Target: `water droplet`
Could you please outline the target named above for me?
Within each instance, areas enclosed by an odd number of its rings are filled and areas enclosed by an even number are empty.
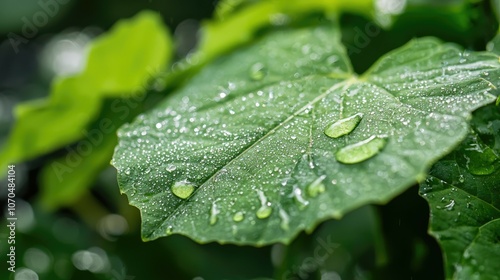
[[[267,199],[262,191],[258,190],[257,192],[259,196],[259,198],[261,202],[261,207],[257,210],[256,215],[259,219],[264,219],[268,217],[269,217],[272,212],[271,203],[267,201]]]
[[[264,219],[268,217],[269,217],[272,212],[272,208],[270,206],[266,205],[267,206],[263,206],[257,210],[256,215],[259,219]]]
[[[210,217],[210,225],[214,225],[217,221],[217,215],[218,215],[220,211],[217,209],[217,205],[214,203],[213,203],[211,208]]]
[[[280,227],[284,230],[289,230],[289,220],[290,220],[288,215],[281,207],[279,210],[279,215],[281,219]]]
[[[250,75],[251,79],[257,81],[261,80],[267,75],[267,71],[265,66],[261,63],[256,63],[252,65],[250,69]]]
[[[361,162],[366,160],[376,155],[386,146],[387,140],[385,137],[377,136],[372,136],[367,139],[362,141],[345,147],[339,150],[335,155],[337,160],[342,163],[347,164],[353,164]]]
[[[311,197],[315,197],[321,193],[323,193],[325,190],[325,186],[322,182],[326,177],[326,175],[322,175],[310,184],[307,188],[307,194]]]
[[[194,192],[195,186],[194,184],[189,182],[185,180],[181,181],[179,181],[174,183],[171,187],[171,190],[173,194],[182,199],[186,199],[187,198]]]
[[[241,222],[244,218],[244,216],[243,212],[239,211],[240,212],[236,212],[233,216],[233,221],[237,222]]]
[[[130,175],[130,168],[128,168],[124,171],[126,175]]]
[[[176,170],[176,166],[172,164],[169,164],[166,168],[167,171],[170,172],[174,172],[172,171]]]
[[[306,201],[302,195],[302,191],[299,187],[295,186],[294,185],[292,195],[295,199],[300,205],[300,209],[302,209],[308,205],[309,203],[307,200]]]
[[[338,138],[344,135],[346,135],[350,133],[355,129],[362,119],[363,115],[359,113],[352,116],[342,119],[339,120],[330,124],[325,128],[324,133],[328,136],[332,138]]]

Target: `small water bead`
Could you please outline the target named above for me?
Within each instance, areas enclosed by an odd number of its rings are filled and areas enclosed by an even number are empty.
[[[338,151],[335,155],[337,160],[342,163],[347,164],[353,164],[361,162],[371,158],[376,155],[386,146],[387,142],[387,138],[382,136],[372,136],[367,139],[351,145],[344,147]]]
[[[307,194],[311,197],[315,197],[324,192],[325,190],[325,186],[322,182],[326,177],[326,175],[322,175],[310,184],[307,188]]]
[[[263,206],[257,210],[256,215],[259,219],[264,219],[269,217],[272,212],[272,208],[270,206],[271,204],[269,203],[268,205],[264,206]]]
[[[170,172],[171,172],[175,171],[177,167],[175,165],[171,164],[169,164],[166,168],[167,171]]]
[[[292,195],[295,199],[300,205],[300,207],[298,208],[302,209],[308,205],[309,203],[309,201],[305,200],[303,196],[302,195],[302,191],[298,186],[294,186],[293,189]]]
[[[358,113],[354,115],[343,119],[337,120],[337,121],[330,124],[326,127],[324,131],[325,135],[326,135],[332,138],[338,138],[342,136],[346,135],[352,132],[358,125],[362,119],[364,114]]]
[[[243,221],[244,217],[244,216],[243,212],[239,211],[240,212],[236,212],[233,216],[233,221],[238,222],[239,222]]]
[[[256,215],[259,219],[264,219],[268,217],[269,217],[272,212],[271,203],[267,201],[267,199],[262,191],[258,190],[257,191],[261,203],[261,207],[257,210]]]
[[[185,180],[181,181],[179,181],[174,183],[171,187],[171,190],[174,195],[182,199],[186,199],[187,198],[193,193],[195,189],[195,185],[192,183]]]
[[[453,200],[451,200],[449,204],[445,205],[444,208],[445,209],[448,211],[452,211],[455,205],[455,201]]]
[[[173,232],[173,226],[168,226],[166,232],[167,235],[171,235]]]
[[[261,80],[267,75],[267,71],[265,66],[261,63],[256,63],[252,65],[250,69],[250,78],[253,80],[257,81]]]
[[[286,211],[281,208],[279,210],[279,215],[281,219],[280,227],[284,230],[289,230],[289,216],[286,212]]]
[[[459,178],[459,182],[462,183],[465,181],[464,175],[460,174]]]

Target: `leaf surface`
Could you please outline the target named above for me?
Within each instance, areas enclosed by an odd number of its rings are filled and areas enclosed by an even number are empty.
[[[421,186],[421,192],[423,196],[430,204],[431,216],[429,231],[438,241],[444,252],[445,264],[447,279],[499,279],[498,274],[500,267],[500,245],[498,241],[500,236],[500,171],[500,109],[493,104],[475,111],[472,123],[473,129],[459,147],[452,153],[434,165],[427,180]]]
[[[83,137],[82,130],[97,117],[101,109],[102,100],[106,97],[115,96],[125,97],[134,96],[142,90],[141,86],[156,75],[155,71],[163,68],[169,62],[171,50],[171,43],[161,19],[157,14],[150,12],[143,12],[131,19],[120,21],[111,29],[109,33],[95,40],[90,46],[87,64],[85,70],[80,74],[69,77],[60,77],[53,83],[49,97],[45,100],[28,102],[20,105],[16,108],[16,121],[0,157],[0,162],[2,166],[12,163],[23,161],[52,151],[60,147],[71,143]]]
[[[112,164],[117,168],[121,190],[128,195],[131,204],[140,209],[143,223],[142,232],[144,241],[175,233],[184,234],[198,241],[260,245],[276,242],[288,242],[301,230],[311,230],[322,220],[341,217],[345,213],[364,204],[386,202],[419,179],[425,178],[427,168],[461,141],[467,132],[467,121],[471,111],[494,100],[491,83],[481,73],[498,74],[500,65],[496,56],[489,53],[465,53],[457,47],[431,38],[415,40],[382,58],[364,76],[358,77],[353,73],[336,27],[330,26],[276,31],[250,46],[220,59],[205,68],[184,87],[149,112],[119,130],[119,141]],[[323,131],[334,123],[357,114],[363,115],[359,123],[338,126],[352,130],[337,138],[328,137]],[[339,150],[343,159],[354,149],[357,159],[339,162]],[[375,147],[364,147],[360,142],[372,143],[375,138],[384,140],[375,142]],[[188,189],[195,190],[183,200]]]

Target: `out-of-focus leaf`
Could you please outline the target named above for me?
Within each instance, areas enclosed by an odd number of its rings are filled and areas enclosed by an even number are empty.
[[[266,0],[262,1],[242,0],[227,0],[220,2],[215,12],[219,15],[215,20],[204,22],[201,31],[201,38],[197,51],[188,56],[186,60],[174,64],[172,73],[167,76],[167,84],[175,84],[184,75],[198,68],[229,51],[254,39],[259,30],[271,26],[282,26],[297,18],[314,13],[320,13],[329,16],[336,16],[342,12],[353,12],[370,17],[373,11],[373,0],[334,1],[328,0]]]
[[[499,34],[494,37],[492,41],[489,42],[487,46],[487,50],[497,54],[500,55],[500,31]],[[499,59],[500,61],[500,56]]]

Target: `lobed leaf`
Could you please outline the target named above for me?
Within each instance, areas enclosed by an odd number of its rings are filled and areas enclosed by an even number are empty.
[[[184,87],[166,99],[154,110],[137,118],[132,124],[123,126],[119,131],[119,141],[112,163],[117,169],[121,190],[128,195],[130,203],[141,210],[143,240],[150,240],[175,233],[184,234],[198,241],[260,245],[278,242],[288,242],[301,230],[311,231],[321,220],[340,217],[345,213],[364,204],[386,202],[423,177],[430,165],[453,149],[468,132],[467,121],[472,110],[494,101],[492,83],[486,78],[498,75],[500,64],[497,57],[489,53],[469,53],[451,44],[444,44],[432,38],[414,40],[382,58],[364,76],[358,77],[353,73],[335,25],[293,30],[286,29],[269,34],[250,46],[221,58],[205,68]],[[338,161],[337,153],[348,146],[373,138],[385,139],[384,147],[375,147],[379,152],[361,156],[347,165]],[[361,114],[362,120],[343,136],[333,139],[324,133],[325,129],[339,120]]]

